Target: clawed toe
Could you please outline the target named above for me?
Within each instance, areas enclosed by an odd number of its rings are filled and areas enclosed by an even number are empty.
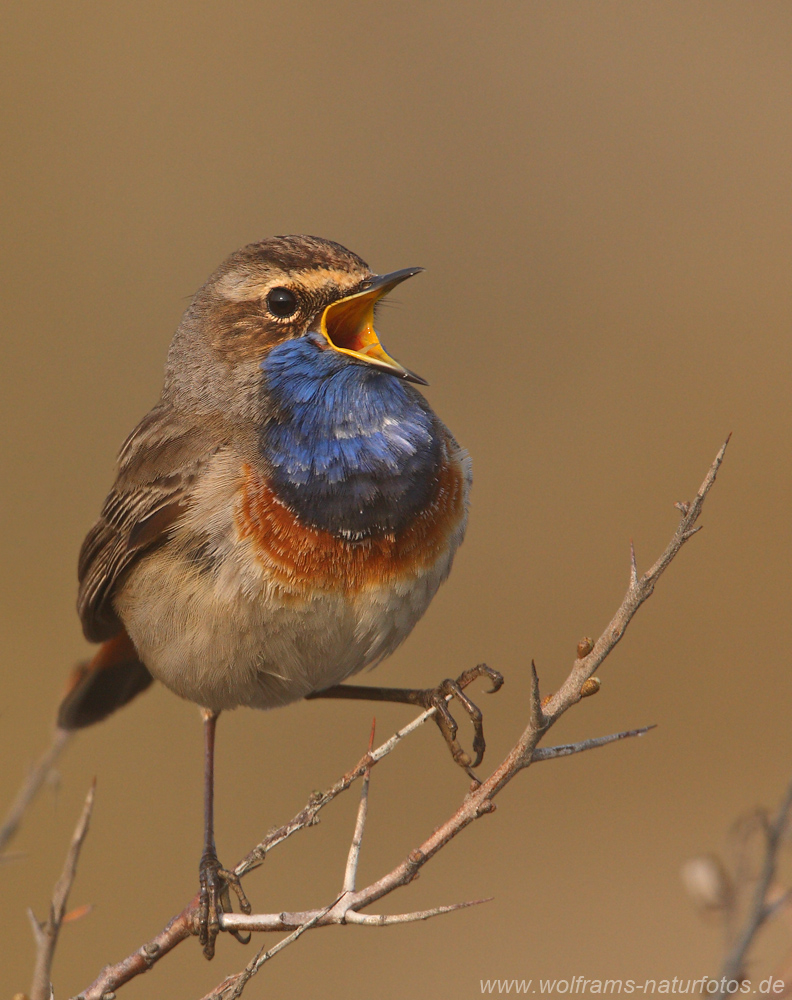
[[[486,748],[481,711],[464,693],[464,689],[474,680],[485,675],[491,682],[490,694],[498,691],[505,680],[500,673],[484,664],[480,664],[463,672],[456,680],[448,679],[432,689],[392,688],[341,684],[307,695],[307,699],[324,698],[337,698],[392,702],[415,705],[435,711],[434,719],[448,745],[455,762],[469,772],[480,764]],[[451,698],[456,699],[469,717],[474,727],[473,759],[462,747],[457,739],[457,724],[450,712],[448,702]]]
[[[200,884],[198,923],[198,936],[205,957],[209,960],[213,958],[215,950],[215,942],[220,929],[220,914],[232,912],[230,889],[237,895],[242,912],[251,913],[251,907],[238,878],[234,872],[222,868],[216,854],[204,853],[199,866]],[[250,934],[238,931],[231,931],[232,935],[244,945],[250,941]]]
[[[448,745],[454,761],[468,771],[480,765],[486,749],[486,744],[483,728],[483,716],[481,710],[464,694],[464,689],[474,680],[481,676],[489,677],[492,685],[488,693],[496,693],[503,684],[504,678],[500,673],[484,664],[480,664],[467,670],[456,679],[446,679],[436,687],[425,691],[421,700],[425,708],[435,708],[435,721]],[[470,719],[474,728],[473,751],[473,758],[463,749],[457,738],[458,726],[449,709],[449,697],[457,700]]]

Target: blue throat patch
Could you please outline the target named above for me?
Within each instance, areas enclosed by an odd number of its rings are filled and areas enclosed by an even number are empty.
[[[402,530],[432,500],[443,455],[437,420],[423,397],[409,383],[330,349],[322,349],[319,341],[310,334],[276,346],[262,363],[269,416],[261,431],[260,448],[271,469],[271,486],[279,498],[304,522],[342,537],[359,539]]]

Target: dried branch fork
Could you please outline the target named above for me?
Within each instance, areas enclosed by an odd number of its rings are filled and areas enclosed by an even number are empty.
[[[643,576],[638,576],[634,551],[631,555],[630,585],[618,610],[596,643],[583,639],[568,677],[554,694],[542,702],[536,670],[533,666],[528,723],[520,738],[491,775],[483,782],[475,781],[456,812],[387,874],[363,889],[355,889],[358,851],[365,819],[366,799],[364,793],[341,892],[330,904],[307,912],[266,914],[226,914],[221,917],[221,928],[254,931],[290,931],[289,935],[268,951],[262,950],[244,970],[218,986],[203,1000],[228,1000],[240,996],[245,985],[263,964],[309,929],[330,924],[354,923],[372,927],[425,919],[474,903],[456,904],[408,914],[372,915],[360,911],[414,879],[422,867],[473,821],[495,810],[494,797],[521,771],[533,763],[587,750],[627,737],[642,735],[647,729],[633,730],[576,744],[538,749],[538,744],[550,727],[573,705],[598,689],[594,672],[616,646],[636,612],[653,591],[660,576],[693,534],[705,499],[713,485],[725,453],[728,439],[717,455],[692,503],[677,504],[683,517],[664,553]],[[370,751],[328,790],[311,798],[303,810],[286,825],[271,831],[233,870],[241,877],[260,865],[269,852],[297,832],[315,824],[319,811],[361,777],[365,783],[372,767],[434,713],[433,709],[423,713],[376,750]],[[153,939],[122,961],[106,968],[77,1000],[101,1000],[140,973],[145,972],[180,942],[196,932],[197,897]]]
[[[791,782],[773,820],[762,814],[762,831],[764,835],[764,854],[762,866],[744,924],[734,939],[724,961],[720,978],[722,989],[717,995],[717,1000],[733,994],[734,990],[728,990],[728,983],[741,982],[745,979],[747,955],[761,928],[785,905],[790,902],[790,891],[782,892],[773,898],[771,892],[778,868],[780,847],[789,834],[792,823],[792,786]]]
[[[58,937],[66,912],[66,904],[76,874],[79,855],[87,833],[94,800],[95,782],[89,790],[84,806],[73,835],[62,872],[54,890],[48,918],[41,924],[30,909],[28,913],[36,942],[36,959],[30,995],[30,1000],[48,1000],[52,997],[51,976],[51,969]]]

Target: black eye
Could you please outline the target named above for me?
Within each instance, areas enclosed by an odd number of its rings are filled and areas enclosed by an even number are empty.
[[[298,305],[297,299],[294,293],[286,287],[276,287],[271,290],[268,295],[266,301],[269,311],[275,316],[279,318],[285,318],[291,316],[297,311]]]

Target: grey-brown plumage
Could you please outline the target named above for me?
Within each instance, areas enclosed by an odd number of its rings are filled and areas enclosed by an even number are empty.
[[[361,258],[335,243],[314,237],[291,236],[267,239],[232,254],[197,292],[177,329],[169,351],[161,398],[120,449],[117,479],[80,552],[78,610],[86,638],[102,644],[92,662],[77,669],[61,707],[58,723],[68,729],[92,724],[130,700],[157,678],[178,694],[204,708],[208,775],[212,773],[214,723],[220,711],[241,705],[268,708],[316,695],[345,696],[342,681],[388,656],[409,634],[447,575],[466,528],[470,460],[411,383],[423,381],[386,354],[373,327],[375,302],[419,268],[375,276]],[[210,958],[223,902],[209,806],[201,870],[202,904],[201,939]],[[391,693],[366,688],[366,696],[432,705],[457,763],[468,766],[444,697],[462,690],[448,681],[440,691]],[[479,712],[463,697],[476,725],[475,756],[478,762],[484,749]],[[464,686],[481,670],[466,673]]]

